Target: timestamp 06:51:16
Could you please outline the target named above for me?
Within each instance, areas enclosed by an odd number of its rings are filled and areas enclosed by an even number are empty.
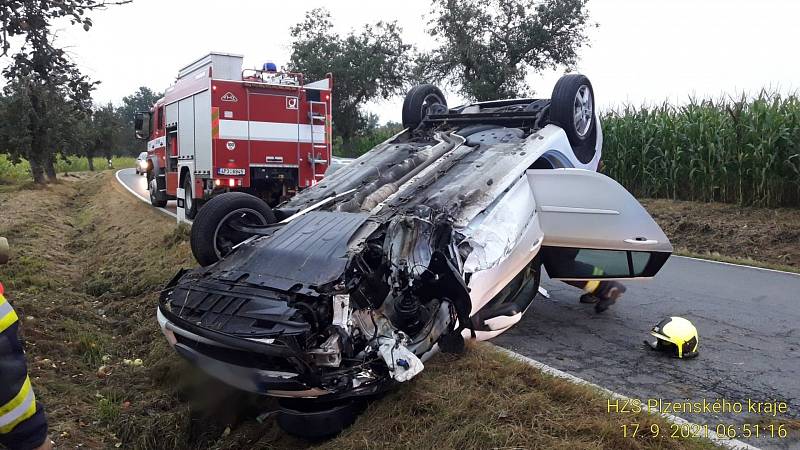
[[[707,438],[713,433],[722,438],[734,439],[739,438],[785,438],[789,434],[785,424],[719,424],[713,425],[688,423],[682,424],[669,424],[668,430],[656,423],[643,428],[638,422],[620,425],[624,438],[635,438],[642,435],[655,438],[661,436],[672,438]]]

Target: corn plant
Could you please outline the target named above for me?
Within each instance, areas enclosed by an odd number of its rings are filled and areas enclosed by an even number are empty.
[[[606,113],[603,118],[605,172],[620,182],[636,195],[643,196],[704,201],[717,201],[760,206],[800,206],[800,98],[795,94],[784,96],[762,90],[757,96],[706,100],[690,98],[688,104],[676,106],[665,103],[657,106],[627,107]]]

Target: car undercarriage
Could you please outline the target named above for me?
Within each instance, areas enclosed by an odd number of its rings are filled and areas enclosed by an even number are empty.
[[[271,395],[344,394],[354,395],[375,393],[375,382],[388,374],[397,381],[406,381],[423,368],[421,360],[443,336],[454,334],[457,347],[463,329],[470,326],[471,302],[464,274],[465,265],[473,271],[490,265],[503,249],[484,248],[471,239],[465,227],[514,181],[508,174],[525,158],[522,130],[492,127],[491,133],[477,132],[477,141],[492,138],[491,144],[464,146],[457,135],[437,132],[441,139],[430,142],[390,143],[385,151],[376,153],[379,161],[360,161],[357,172],[344,169],[319,187],[326,191],[328,182],[347,192],[350,178],[363,181],[363,172],[375,172],[374,179],[358,190],[284,224],[254,230],[258,236],[237,249],[237,258],[227,258],[210,267],[179,275],[161,296],[164,317],[200,334],[222,343],[219,335],[231,336],[229,347],[245,349],[245,357],[229,350],[224,358],[234,365],[244,365],[253,352],[263,355],[253,367],[262,370],[263,378],[250,386],[244,379],[238,387]],[[327,191],[305,199],[299,196],[286,206],[314,204],[319,197],[330,197]],[[486,166],[482,178],[468,175],[475,167]],[[196,352],[178,340],[177,349],[187,354]],[[381,166],[392,169],[379,172]]]
[[[520,320],[537,294],[544,257],[565,253],[558,247],[547,248],[545,224],[553,230],[569,229],[572,222],[549,218],[554,213],[599,213],[604,218],[609,210],[536,205],[562,195],[568,184],[608,183],[609,179],[595,173],[599,157],[599,125],[585,144],[571,142],[563,129],[550,121],[551,101],[527,99],[481,103],[448,110],[443,101],[425,104],[436,90],[426,89],[418,122],[275,209],[242,193],[227,193],[208,203],[199,213],[192,229],[192,249],[203,267],[178,273],[162,292],[158,312],[160,327],[177,352],[211,375],[240,389],[266,395],[326,403],[371,397],[415,376],[424,369],[424,361],[437,351],[461,352],[466,338],[490,339]],[[653,222],[660,252],[627,252],[626,277],[652,276],[662,266],[672,247]],[[571,259],[583,254],[556,231],[552,232]],[[557,167],[578,167],[562,175],[554,188],[547,185]],[[637,208],[635,222],[653,221],[626,191]],[[575,237],[585,234],[582,228],[573,228]],[[569,195],[568,204],[576,204],[575,195]],[[545,184],[538,194],[535,183]]]

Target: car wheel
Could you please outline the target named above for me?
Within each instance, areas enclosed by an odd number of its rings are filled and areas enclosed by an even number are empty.
[[[402,110],[402,123],[405,128],[414,129],[418,126],[436,105],[440,105],[437,109],[442,108],[446,111],[447,105],[445,97],[439,88],[431,84],[423,84],[413,87],[407,94],[405,98]]]
[[[151,205],[155,207],[162,207],[166,206],[167,202],[165,194],[162,194],[159,190],[157,178],[150,173],[148,176],[148,186],[150,201]]]
[[[193,184],[190,176],[187,176],[184,181],[184,207],[185,217],[189,219],[194,219],[197,213],[198,202],[194,199],[193,194]]]
[[[262,200],[252,195],[240,192],[227,192],[212,198],[197,214],[192,226],[190,240],[192,252],[198,263],[202,266],[207,266],[217,262],[232,251],[233,247],[252,236],[251,234],[239,231],[234,228],[237,224],[247,226],[262,226],[277,222],[275,216],[269,206]]]
[[[550,106],[550,116],[551,122],[561,127],[565,132],[578,160],[585,164],[591,161],[594,156],[597,131],[597,126],[595,118],[595,107],[593,87],[586,76],[578,74],[570,74],[561,77],[553,89]]]

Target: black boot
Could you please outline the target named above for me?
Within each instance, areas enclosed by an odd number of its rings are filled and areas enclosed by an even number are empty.
[[[595,306],[595,310],[597,313],[601,313],[605,311],[614,304],[615,304],[617,299],[621,297],[626,290],[624,285],[615,281],[602,281],[596,292],[595,292],[599,299]]]

